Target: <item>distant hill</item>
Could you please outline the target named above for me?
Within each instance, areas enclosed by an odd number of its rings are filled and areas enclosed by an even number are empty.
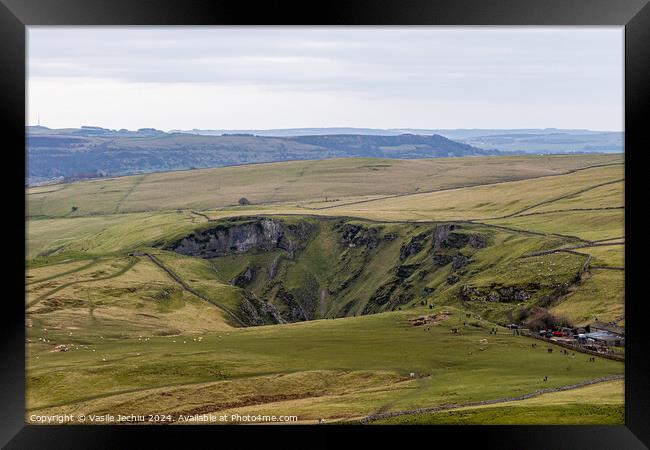
[[[188,130],[183,132],[204,135],[217,135],[233,133],[246,133],[262,136],[289,137],[296,136],[354,134],[359,135],[396,136],[404,134],[427,135],[438,135],[479,148],[532,153],[570,153],[623,152],[624,133],[615,131],[599,131],[580,129],[559,129],[555,128],[535,129],[412,129],[408,128],[388,129],[354,128],[294,128],[292,129],[246,130]]]
[[[356,134],[345,134],[283,137],[261,136],[241,131],[216,136],[162,131],[148,128],[135,131],[123,130],[111,130],[98,127],[83,127],[79,129],[63,129],[55,130],[40,126],[27,128],[28,171],[27,180],[29,184],[58,180],[72,180],[105,176],[115,176],[164,171],[292,160],[323,159],[347,157],[374,157],[404,159],[499,155],[499,150],[481,149],[437,135],[424,135],[406,134],[383,136]]]

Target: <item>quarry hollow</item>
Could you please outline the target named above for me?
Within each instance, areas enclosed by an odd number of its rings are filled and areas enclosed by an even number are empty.
[[[160,246],[161,252],[179,255],[183,258],[200,258],[209,264],[216,279],[233,287],[239,297],[239,305],[233,313],[246,325],[260,325],[364,315],[421,306],[460,305],[498,323],[507,324],[536,307],[547,306],[566,292],[579,278],[584,259],[576,254],[547,254],[534,258],[520,258],[528,253],[554,247],[562,243],[562,238],[554,236],[531,236],[493,227],[468,223],[381,223],[349,218],[321,218],[310,216],[260,216],[256,217],[235,217],[207,223],[186,235]]]

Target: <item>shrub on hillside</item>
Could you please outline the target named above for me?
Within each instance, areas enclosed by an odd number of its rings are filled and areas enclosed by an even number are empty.
[[[565,317],[553,315],[551,312],[543,308],[534,308],[530,313],[526,321],[526,326],[532,330],[548,329],[557,326],[563,326],[570,327],[571,325]]]

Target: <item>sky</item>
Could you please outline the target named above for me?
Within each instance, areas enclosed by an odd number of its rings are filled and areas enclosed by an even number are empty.
[[[27,38],[27,124],[54,128],[98,126],[114,129],[259,129],[317,127],[419,128],[569,128],[623,131],[624,27],[49,27],[29,26]]]

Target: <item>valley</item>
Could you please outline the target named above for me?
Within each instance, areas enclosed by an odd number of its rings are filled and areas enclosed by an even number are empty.
[[[563,354],[560,347],[516,334],[504,327],[510,323],[530,324],[544,316],[571,326],[585,326],[597,320],[624,327],[624,156],[610,155],[504,156],[408,160],[357,158],[281,162],[129,176],[27,188],[27,414],[84,413],[165,414],[240,413],[297,415],[300,423],[355,421],[378,414],[515,397],[547,388],[558,388],[623,374],[623,362],[579,353]],[[608,381],[561,393],[594,392],[556,407],[560,423],[591,423],[605,416],[608,423],[620,423],[623,394]],[[367,422],[468,423],[507,423],[509,412],[532,423],[552,423],[530,413],[552,393],[531,399],[491,406],[499,411],[437,412]],[[576,404],[594,406],[593,416],[575,414]],[[592,400],[600,390],[609,392],[606,407]]]

